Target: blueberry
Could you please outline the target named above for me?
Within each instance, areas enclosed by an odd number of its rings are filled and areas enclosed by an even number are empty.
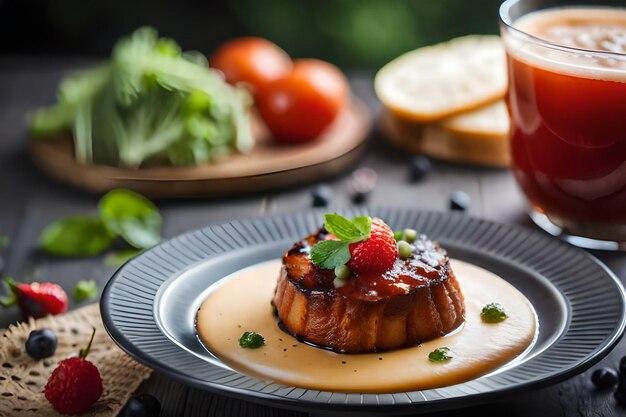
[[[455,190],[450,195],[450,210],[465,211],[469,208],[470,202],[470,198],[468,194],[459,190]]]
[[[599,389],[606,389],[610,388],[614,386],[618,383],[618,372],[611,368],[606,367],[604,368],[596,369],[592,374],[591,380],[595,386]]]
[[[355,192],[352,196],[352,202],[355,204],[362,204],[366,202],[369,196],[369,193],[357,192]]]
[[[614,395],[615,400],[621,405],[626,406],[626,357],[622,357],[619,364],[619,375],[618,379],[619,383]]]
[[[36,360],[50,357],[55,353],[57,345],[57,338],[54,332],[48,329],[42,329],[40,330],[34,330],[30,333],[25,345],[26,352],[34,359]]]
[[[417,182],[423,180],[431,169],[431,164],[430,160],[426,157],[422,156],[415,156],[410,159],[409,168],[409,177],[412,182]]]
[[[623,383],[620,383],[614,393],[614,397],[617,403],[618,403],[623,406],[626,406],[626,388]]]
[[[375,188],[377,180],[377,173],[373,169],[367,168],[360,168],[353,172],[351,179],[351,187],[353,191],[352,198],[353,203],[358,204],[364,203],[368,198],[370,194]]]
[[[147,394],[142,394],[142,395],[131,397],[118,417],[159,417],[161,410],[161,406],[158,400],[154,396]]]
[[[332,189],[329,185],[322,184],[315,187],[311,190],[312,204],[313,207],[325,207],[329,205],[332,195]]]

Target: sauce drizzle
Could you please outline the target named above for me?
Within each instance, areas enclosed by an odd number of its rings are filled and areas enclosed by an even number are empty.
[[[234,274],[210,293],[198,312],[197,327],[198,333],[208,350],[229,366],[243,373],[289,386],[332,391],[374,393],[400,392],[435,388],[461,383],[492,371],[524,354],[536,338],[537,320],[534,310],[528,300],[517,290],[501,278],[479,267],[457,260],[451,260],[452,267],[459,280],[466,298],[467,316],[465,324],[452,334],[413,347],[380,353],[341,354],[311,346],[297,340],[280,329],[270,303],[281,265],[280,259],[263,263]],[[510,317],[502,323],[494,324],[483,323],[479,312],[488,302],[501,302]],[[239,348],[237,341],[244,331],[254,331],[262,334],[267,342],[264,347],[255,350]],[[454,357],[447,362],[435,363],[428,360],[428,353],[443,346],[449,347]]]

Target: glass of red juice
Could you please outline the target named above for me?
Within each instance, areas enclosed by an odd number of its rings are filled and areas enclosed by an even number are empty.
[[[507,52],[509,81],[507,100],[511,121],[510,141],[513,173],[528,202],[530,215],[534,222],[549,233],[560,236],[576,245],[589,248],[626,251],[626,10],[624,1],[586,1],[577,5],[560,1],[506,0],[500,10],[502,38]]]

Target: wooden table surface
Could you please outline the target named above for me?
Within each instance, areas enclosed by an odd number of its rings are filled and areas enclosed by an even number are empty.
[[[5,264],[4,273],[20,280],[50,280],[60,283],[68,292],[79,279],[94,279],[101,289],[114,270],[103,263],[104,256],[84,259],[60,259],[51,257],[38,250],[38,237],[44,227],[56,219],[72,214],[95,212],[98,197],[73,190],[48,179],[31,165],[26,148],[25,114],[29,109],[52,102],[59,79],[66,71],[86,65],[84,61],[74,59],[27,57],[0,57],[0,235],[10,236],[10,245],[0,251]],[[367,203],[374,205],[389,205],[447,211],[449,191],[458,189],[466,191],[472,199],[469,215],[533,228],[525,213],[524,202],[508,171],[435,163],[427,179],[420,183],[407,182],[407,156],[391,148],[373,132],[369,150],[359,165],[376,169],[379,183]],[[616,405],[611,393],[596,391],[590,381],[590,371],[548,388],[512,395],[496,402],[441,414],[455,416],[475,415],[494,416],[610,416],[626,415],[626,409]],[[210,224],[307,209],[311,206],[310,183],[297,188],[268,194],[216,200],[198,199],[156,202],[164,217],[164,236],[169,237]],[[216,395],[190,388],[156,374],[140,389],[159,397],[163,406],[162,416],[291,416],[307,414],[261,406]],[[355,74],[351,76],[353,91],[377,113],[379,106],[373,94],[371,74]],[[349,206],[348,175],[326,181],[334,190],[332,205],[338,207]],[[593,252],[624,281],[626,277],[626,254]],[[622,341],[612,353],[595,367],[615,366],[626,352],[626,342]],[[19,319],[14,309],[0,312],[0,328]]]

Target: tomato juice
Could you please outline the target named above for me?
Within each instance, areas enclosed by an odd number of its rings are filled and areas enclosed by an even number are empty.
[[[574,231],[583,230],[582,234],[599,239],[626,239],[626,10],[571,8],[560,8],[530,13],[515,22],[514,27],[534,38],[537,42],[516,43],[505,36],[508,57],[509,87],[507,98],[511,120],[511,148],[514,174],[532,209],[547,216],[557,226]]]

